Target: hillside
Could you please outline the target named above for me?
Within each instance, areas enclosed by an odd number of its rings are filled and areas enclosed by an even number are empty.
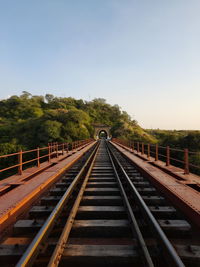
[[[22,96],[12,96],[5,100],[0,101],[0,153],[10,153],[16,151],[21,148],[23,149],[27,149],[45,145],[49,142],[68,142],[74,140],[83,139],[93,137],[94,130],[92,126],[93,123],[101,123],[111,125],[111,133],[113,137],[121,137],[125,139],[144,140],[144,141],[155,142],[156,139],[150,134],[142,129],[135,120],[132,120],[130,116],[117,105],[111,105],[107,103],[105,99],[95,99],[91,101],[78,100],[70,97],[58,97],[48,94],[44,96],[34,96],[27,92],[23,92]]]

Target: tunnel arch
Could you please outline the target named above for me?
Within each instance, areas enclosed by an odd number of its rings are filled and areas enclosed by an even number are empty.
[[[108,134],[106,130],[100,130],[98,133],[98,139],[108,139]]]
[[[105,135],[106,139],[107,139],[111,138],[110,131],[111,127],[109,125],[101,124],[93,124],[94,130],[94,138],[96,139],[100,139],[101,134],[105,133]]]

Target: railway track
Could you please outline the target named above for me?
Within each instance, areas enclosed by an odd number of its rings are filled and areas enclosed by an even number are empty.
[[[154,187],[147,178],[143,177],[135,168],[119,151],[106,141],[100,141],[85,157],[74,165],[50,190],[47,195],[43,196],[31,209],[25,218],[16,222],[14,226],[12,235],[4,240],[0,246],[0,258],[1,266],[78,266],[133,266],[200,266],[200,240],[198,230]]]

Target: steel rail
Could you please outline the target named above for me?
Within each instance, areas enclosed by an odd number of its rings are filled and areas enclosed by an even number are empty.
[[[97,156],[98,148],[99,150],[99,144],[93,158],[90,166],[84,179],[84,181],[77,196],[74,204],[70,212],[70,214],[64,227],[56,246],[48,264],[48,267],[57,267],[60,261],[64,250],[68,240],[69,235],[73,225],[75,218],[76,215],[82,198],[90,175],[94,164],[94,162]]]
[[[20,259],[17,264],[16,267],[32,266],[34,262],[34,261],[47,238],[51,230],[55,224],[56,220],[60,214],[75,188],[84,172],[86,170],[90,163],[98,147],[96,146],[95,148],[80,171],[76,176],[71,184],[51,213],[41,228],[32,241],[29,245],[25,252]]]
[[[123,199],[125,205],[127,209],[129,216],[130,219],[132,223],[132,232],[133,230],[136,234],[136,237],[143,254],[144,258],[143,261],[145,261],[145,266],[153,267],[154,265],[147,247],[141,232],[134,214],[133,212],[127,196],[120,179],[114,163],[109,148],[107,147],[107,151],[113,168],[115,175],[117,179]]]
[[[165,234],[158,223],[146,204],[138,192],[136,188],[132,182],[131,181],[129,177],[119,161],[115,155],[112,151],[111,147],[109,145],[109,148],[115,161],[125,177],[128,184],[132,191],[135,198],[135,199],[141,208],[141,210],[146,217],[150,223],[150,225],[156,234],[161,244],[167,253],[172,264],[173,262],[174,266],[182,267],[186,266],[184,264],[177,253]]]

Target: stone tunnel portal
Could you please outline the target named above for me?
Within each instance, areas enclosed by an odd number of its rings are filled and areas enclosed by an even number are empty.
[[[111,127],[110,126],[101,124],[102,125],[98,124],[98,125],[96,124],[94,125],[93,125],[95,130],[94,133],[94,138],[97,139],[103,138],[107,139],[111,138],[110,131]]]

